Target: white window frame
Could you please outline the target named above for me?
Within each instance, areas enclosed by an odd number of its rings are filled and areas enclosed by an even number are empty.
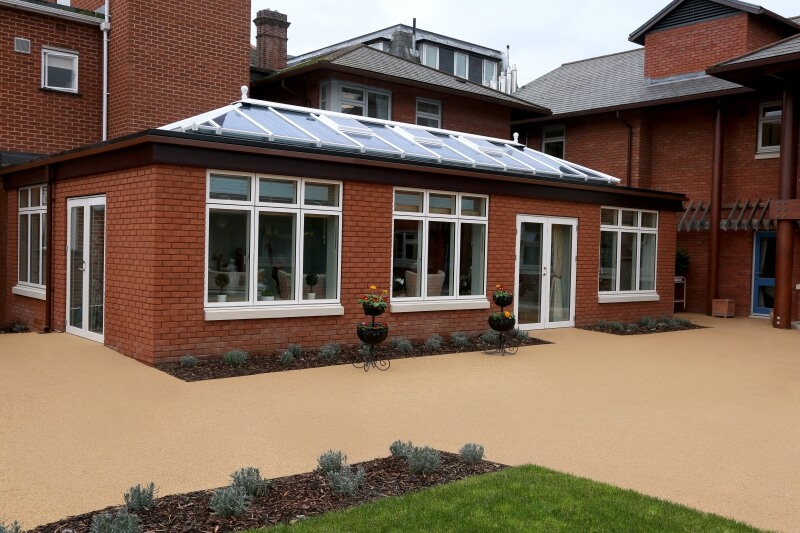
[[[364,97],[363,102],[364,114],[359,116],[369,117],[369,93],[385,96],[388,98],[387,117],[378,119],[385,120],[391,120],[392,116],[392,92],[389,90],[372,87],[335,80],[331,81],[325,81],[320,84],[320,109],[338,112],[342,112],[341,107],[343,100],[341,96],[342,89],[345,88],[358,91],[362,91]]]
[[[658,211],[602,206],[600,211],[607,210],[616,211],[616,224],[603,224],[601,218],[600,232],[616,232],[616,269],[615,290],[602,291],[598,289],[598,303],[610,303],[648,301],[658,301],[660,298],[657,292],[658,272],[658,237],[659,215]],[[636,234],[637,262],[634,272],[635,279],[634,284],[636,290],[623,291],[619,289],[621,273],[620,263],[622,240],[622,233]],[[643,234],[655,235],[655,246],[653,290],[641,290],[641,261],[642,239]],[[637,226],[622,226],[622,211],[628,211],[637,213]],[[656,222],[654,228],[642,227],[642,213],[654,214]],[[601,270],[600,250],[598,247],[598,278],[600,278]]]
[[[759,110],[757,140],[757,154],[774,154],[780,152],[780,144],[764,146],[763,143],[763,124],[781,124],[782,116],[782,102],[780,101],[763,102],[759,106]],[[781,107],[781,115],[774,117],[765,117],[764,115],[766,107]]]
[[[49,90],[73,93],[77,93],[79,85],[79,57],[77,52],[68,50],[49,47],[43,47],[42,52],[41,87]],[[74,75],[73,82],[73,86],[68,88],[63,87],[51,86],[48,82],[48,74],[47,69],[50,56],[71,59],[73,63],[73,69]]]
[[[345,311],[341,303],[342,253],[342,217],[343,183],[338,181],[277,175],[239,172],[213,169],[207,171],[206,184],[206,196],[204,294],[205,317],[206,321],[290,317],[343,315]],[[302,295],[304,276],[295,275],[293,280],[295,298],[290,300],[258,301],[258,230],[260,213],[290,213],[296,216],[294,241],[295,245],[294,268],[296,274],[303,266],[303,240],[306,215],[335,215],[338,219],[336,260],[338,264],[336,284],[337,289],[335,298],[315,300],[304,299]],[[247,211],[250,215],[248,250],[247,258],[249,275],[247,300],[240,302],[217,302],[209,300],[209,251],[209,234],[210,213],[211,209],[218,210]],[[211,175],[249,178],[250,201],[211,199]],[[259,182],[261,178],[295,182],[296,186],[296,202],[291,204],[258,201]],[[305,206],[305,185],[314,183],[338,186],[338,206]]]
[[[439,51],[439,47],[437,46],[426,43],[422,43],[422,65],[439,70],[439,60],[440,56]],[[429,62],[434,63],[429,65]]]
[[[431,127],[442,128],[442,105],[441,101],[423,98],[416,98],[416,124],[419,125],[419,119],[422,118],[429,120],[436,120],[436,125]],[[420,111],[419,106],[420,103],[424,103],[438,106],[439,113],[436,114]]]
[[[391,246],[390,271],[393,275],[394,251],[394,229],[396,220],[407,220],[422,222],[422,229],[418,238],[418,252],[420,256],[421,272],[427,272],[428,250],[428,235],[430,222],[453,222],[455,231],[453,269],[454,273],[459,272],[461,261],[461,223],[476,224],[483,224],[485,228],[483,259],[484,284],[482,294],[459,296],[458,281],[454,280],[454,296],[427,296],[427,276],[418,275],[420,296],[410,297],[394,298],[393,278],[390,284],[392,288],[390,310],[394,313],[451,310],[482,309],[489,308],[486,291],[488,268],[488,252],[489,230],[488,226],[489,210],[489,195],[406,187],[394,187],[393,192],[392,240]],[[395,211],[395,197],[398,192],[422,193],[422,212]],[[456,214],[430,213],[429,207],[431,194],[440,194],[454,197]],[[485,216],[477,216],[463,215],[461,201],[464,196],[483,198],[485,202]]]
[[[496,61],[489,60],[487,59],[483,59],[482,72],[482,77],[483,85],[491,87],[493,82],[496,84],[498,79],[498,65]],[[493,76],[489,79],[486,78],[486,71],[487,65],[491,65],[493,70]]]
[[[553,144],[560,143],[562,146],[562,154],[560,158],[564,159],[566,155],[566,131],[564,123],[547,125],[542,127],[542,152],[549,155],[547,148],[549,144]],[[548,135],[548,131],[556,130],[559,127],[562,133],[559,135]]]
[[[12,288],[13,294],[44,300],[46,295],[47,235],[47,198],[48,192],[46,184],[39,184],[28,187],[19,188],[18,199],[25,195],[27,199],[27,207],[21,207],[22,202],[18,202],[18,233],[17,252],[18,256],[17,275],[17,285]],[[28,266],[24,282],[20,277],[21,256],[19,256],[21,239],[21,221],[23,217],[27,218],[27,262]],[[39,249],[39,279],[35,282],[31,282],[31,261],[33,249]],[[31,235],[31,219],[39,217],[39,231],[38,242],[32,242]],[[34,207],[30,206],[34,190],[38,190],[39,198],[39,205]]]
[[[454,53],[454,76],[464,79],[469,79],[469,55],[465,53],[456,51]],[[464,64],[464,72],[463,76],[458,73],[458,65],[459,57],[463,58]]]

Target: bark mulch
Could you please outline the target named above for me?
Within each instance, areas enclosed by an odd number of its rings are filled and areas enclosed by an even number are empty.
[[[28,327],[22,324],[13,323],[6,326],[0,327],[0,334],[24,333],[30,331]]]
[[[506,469],[506,465],[485,461],[472,465],[465,464],[456,453],[441,452],[441,465],[435,472],[424,475],[410,473],[405,458],[389,457],[362,462],[353,466],[362,466],[365,471],[364,482],[355,495],[350,497],[332,493],[326,477],[314,472],[305,473],[271,480],[270,487],[266,495],[252,498],[244,515],[239,517],[223,518],[213,513],[209,506],[213,489],[157,498],[151,509],[135,511],[145,532],[199,533],[221,533],[292,522],[305,517],[348,508],[389,496],[397,496],[477,475]],[[118,506],[71,517],[32,529],[29,533],[66,533],[69,529],[76,533],[89,531],[93,515],[105,512],[115,514],[120,507]]]
[[[659,333],[700,329],[705,329],[705,327],[684,319],[670,319],[666,318],[650,322],[642,321],[634,323],[624,324],[617,322],[605,322],[583,327],[581,329],[624,336],[631,335],[641,335]]]
[[[156,368],[182,380],[189,382],[205,380],[321,367],[359,362],[364,360],[357,346],[343,348],[334,360],[330,361],[320,357],[316,351],[305,352],[291,363],[283,365],[278,355],[251,355],[244,364],[236,366],[229,365],[219,358],[201,358],[198,364],[192,367],[183,366],[178,362],[157,364]],[[482,340],[480,334],[470,337],[470,345],[459,347],[448,341],[444,341],[439,349],[426,348],[424,343],[413,343],[412,351],[402,351],[391,346],[390,339],[375,348],[376,358],[389,360],[461,352],[486,351],[491,350],[497,346]],[[511,334],[507,334],[507,344],[511,346],[526,346],[550,343],[547,341],[531,337],[521,340],[516,338]]]

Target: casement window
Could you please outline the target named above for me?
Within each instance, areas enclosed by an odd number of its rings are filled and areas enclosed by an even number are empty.
[[[320,108],[348,114],[391,120],[391,92],[387,91],[354,85],[336,81],[322,83],[320,87]]]
[[[542,152],[549,155],[562,159],[564,158],[565,150],[565,128],[563,124],[558,124],[556,125],[552,125],[544,126],[542,132]]]
[[[78,57],[77,53],[56,49],[42,48],[42,87],[59,91],[74,92],[78,92]]]
[[[604,207],[601,210],[599,277],[599,293],[603,303],[603,296],[612,296],[605,301],[618,301],[629,296],[631,301],[647,299],[657,299],[656,286],[658,212]]]
[[[341,231],[341,183],[301,178],[211,171],[208,176],[207,214],[206,293],[206,308],[229,308],[282,309],[281,313],[273,316],[301,316],[302,312],[286,315],[286,306],[338,306],[340,297]],[[341,314],[336,312],[307,314]],[[252,318],[269,316],[262,313]]]
[[[43,299],[46,285],[47,259],[46,219],[47,215],[47,185],[38,185],[31,187],[21,188],[19,192],[18,262],[18,285],[14,288],[13,293]]]
[[[425,43],[422,46],[422,63],[430,68],[439,69],[439,47]]]
[[[455,52],[455,63],[454,61],[455,74],[457,77],[464,78],[468,78],[468,70],[469,56],[466,54],[458,52]]]
[[[395,302],[431,302],[481,300],[485,305],[487,226],[488,197],[472,194],[409,189],[394,189],[393,227],[392,296]]]
[[[483,62],[483,85],[491,87],[493,82],[496,83],[498,78],[497,73],[497,62],[484,59]]]
[[[441,102],[434,100],[425,99],[421,98],[417,98],[416,103],[416,124],[429,127],[441,128],[441,123],[442,113]]]
[[[758,140],[757,153],[775,153],[780,151],[781,135],[781,126],[782,106],[781,102],[771,102],[767,103],[762,103],[759,107]]]

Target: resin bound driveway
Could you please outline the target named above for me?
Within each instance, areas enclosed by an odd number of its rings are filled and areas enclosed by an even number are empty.
[[[0,520],[17,520],[28,527],[121,502],[124,491],[134,484],[155,481],[163,494],[227,485],[229,473],[243,466],[258,466],[269,478],[311,470],[319,454],[331,448],[345,450],[351,462],[387,455],[390,442],[399,438],[456,452],[466,441],[484,443],[490,459],[515,465],[533,463],[617,485],[775,530],[800,532],[800,330],[774,331],[765,320],[739,319],[691,318],[715,328],[637,337],[619,337],[573,329],[545,331],[538,335],[556,344],[524,348],[518,355],[504,358],[473,353],[394,361],[389,372],[364,371],[342,366],[186,384],[94,343],[65,334],[24,334],[0,336]]]

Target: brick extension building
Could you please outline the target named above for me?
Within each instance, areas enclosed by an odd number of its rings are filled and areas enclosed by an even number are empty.
[[[629,37],[644,48],[566,64],[521,88],[515,95],[548,106],[554,115],[513,124],[527,144],[622,178],[630,186],[684,192],[688,198],[677,224],[678,246],[689,254],[687,310],[710,313],[711,299],[734,299],[738,315],[766,315],[784,297],[784,311],[778,314],[782,327],[789,327],[790,317],[800,321],[800,245],[791,250],[792,230],[783,244],[783,279],[775,280],[781,262],[776,260],[776,237],[782,210],[796,197],[797,159],[796,113],[781,114],[787,98],[797,91],[799,19],[787,19],[758,6],[737,1],[675,0]],[[788,186],[780,192],[781,165]],[[798,227],[790,222],[796,240]]]

